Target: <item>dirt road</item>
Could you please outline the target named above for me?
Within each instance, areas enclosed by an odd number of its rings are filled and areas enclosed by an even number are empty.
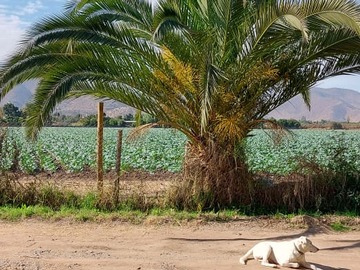
[[[266,222],[242,221],[227,223],[209,223],[203,224],[194,222],[189,224],[176,225],[170,224],[160,225],[148,224],[134,225],[120,222],[82,223],[66,221],[55,222],[31,220],[12,223],[0,221],[0,269],[43,270],[55,269],[60,270],[71,269],[82,270],[109,269],[140,270],[186,270],[195,269],[232,270],[236,269],[245,270],[264,269],[258,262],[249,261],[247,266],[240,265],[238,261],[240,256],[246,252],[254,243],[264,239],[283,240],[292,238],[302,235],[307,235],[321,250],[315,254],[307,254],[306,259],[324,270],[334,269],[351,270],[360,269],[360,231],[355,231],[344,233],[338,233],[318,228],[309,229],[293,229],[280,226],[269,226]]]

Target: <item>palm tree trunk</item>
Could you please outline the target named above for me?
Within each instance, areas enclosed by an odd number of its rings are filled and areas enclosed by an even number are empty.
[[[244,159],[234,156],[233,151],[227,151],[220,145],[213,142],[205,148],[201,148],[196,145],[187,145],[186,150],[183,176],[182,197],[181,199],[185,208],[196,208],[197,210],[210,209],[218,209],[231,206],[249,205],[251,202],[251,186],[252,176],[248,169]]]

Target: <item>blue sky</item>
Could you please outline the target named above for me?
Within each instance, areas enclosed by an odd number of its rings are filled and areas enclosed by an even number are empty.
[[[67,0],[0,0],[0,63],[15,50],[17,45],[28,27],[33,23],[47,16],[60,13],[62,11]],[[360,92],[360,76],[338,76],[321,82],[317,85],[324,88],[339,87],[355,90]]]

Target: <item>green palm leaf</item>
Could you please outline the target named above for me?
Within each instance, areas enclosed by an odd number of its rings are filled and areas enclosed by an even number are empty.
[[[2,98],[16,85],[35,78],[39,82],[33,102],[28,106],[27,135],[34,139],[58,103],[68,98],[88,95],[120,101],[155,116],[162,122],[185,133],[206,163],[218,156],[215,152],[227,153],[234,158],[235,149],[249,133],[270,112],[299,93],[310,107],[310,88],[320,80],[340,74],[354,74],[360,71],[359,37],[360,6],[351,0],[251,0],[247,1],[231,0],[160,0],[158,8],[154,9],[149,1],[138,0],[74,0],[68,2],[64,14],[45,19],[34,25],[23,41],[20,49],[0,69],[0,84]],[[218,168],[225,176],[227,171],[237,170],[237,161],[232,161],[233,167],[225,170]],[[231,160],[225,156],[222,160]],[[218,160],[216,166],[223,162]]]

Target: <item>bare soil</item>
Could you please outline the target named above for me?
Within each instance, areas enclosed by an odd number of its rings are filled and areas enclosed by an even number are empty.
[[[71,190],[80,193],[84,193],[97,190],[97,175],[95,171],[90,170],[77,173],[68,173],[61,171],[54,173],[40,173],[35,175],[21,174],[15,174],[12,178],[17,179],[18,183],[25,184],[35,182],[40,185],[45,184],[56,186],[67,190]],[[150,195],[155,195],[166,191],[170,185],[174,183],[180,176],[180,174],[168,172],[156,172],[152,173],[139,171],[124,172],[120,177],[120,188],[122,193],[129,192],[140,189],[146,191]],[[105,190],[113,188],[114,182],[118,176],[112,171],[103,174],[103,184]]]
[[[159,270],[218,269],[222,270],[239,269],[266,269],[255,261],[249,261],[247,266],[240,265],[238,261],[241,256],[258,241],[265,240],[285,240],[303,235],[308,236],[321,249],[318,253],[306,255],[308,261],[325,270],[333,269],[352,270],[360,269],[360,232],[335,233],[322,227],[313,227],[309,229],[290,228],[267,220],[244,219],[235,222],[227,223],[208,223],[194,222],[186,224],[163,224],[159,225],[146,223],[139,225],[118,222],[84,223],[66,221],[48,222],[50,221],[28,220],[13,223],[5,222],[0,222],[0,269],[22,269],[27,270],[52,269],[63,270],[67,269],[90,270],[96,269]]]
[[[139,225],[118,221],[87,222],[83,223],[71,220],[47,221],[31,219],[15,222],[0,221],[0,270],[62,270],[69,269],[82,270],[109,269],[140,270],[229,270],[237,269],[242,270],[267,269],[255,261],[251,261],[245,266],[239,264],[239,258],[256,243],[263,240],[286,240],[303,235],[307,235],[320,250],[317,254],[306,254],[307,260],[323,270],[337,269],[346,270],[360,270],[360,218],[353,219],[352,230],[345,233],[334,232],[327,225],[329,221],[302,216],[289,221],[264,218],[245,217],[235,221],[224,223],[204,222],[200,220],[168,223],[150,218]],[[53,175],[21,176],[18,182],[25,183],[29,181],[46,182],[82,192],[96,189],[96,173],[88,172],[76,175],[63,173]],[[173,174],[151,174],[138,172],[124,175],[121,179],[124,188],[132,189],[131,185],[138,186],[144,185],[154,193],[164,191],[177,176]],[[105,186],[111,186],[116,175],[110,173],[105,176]]]

